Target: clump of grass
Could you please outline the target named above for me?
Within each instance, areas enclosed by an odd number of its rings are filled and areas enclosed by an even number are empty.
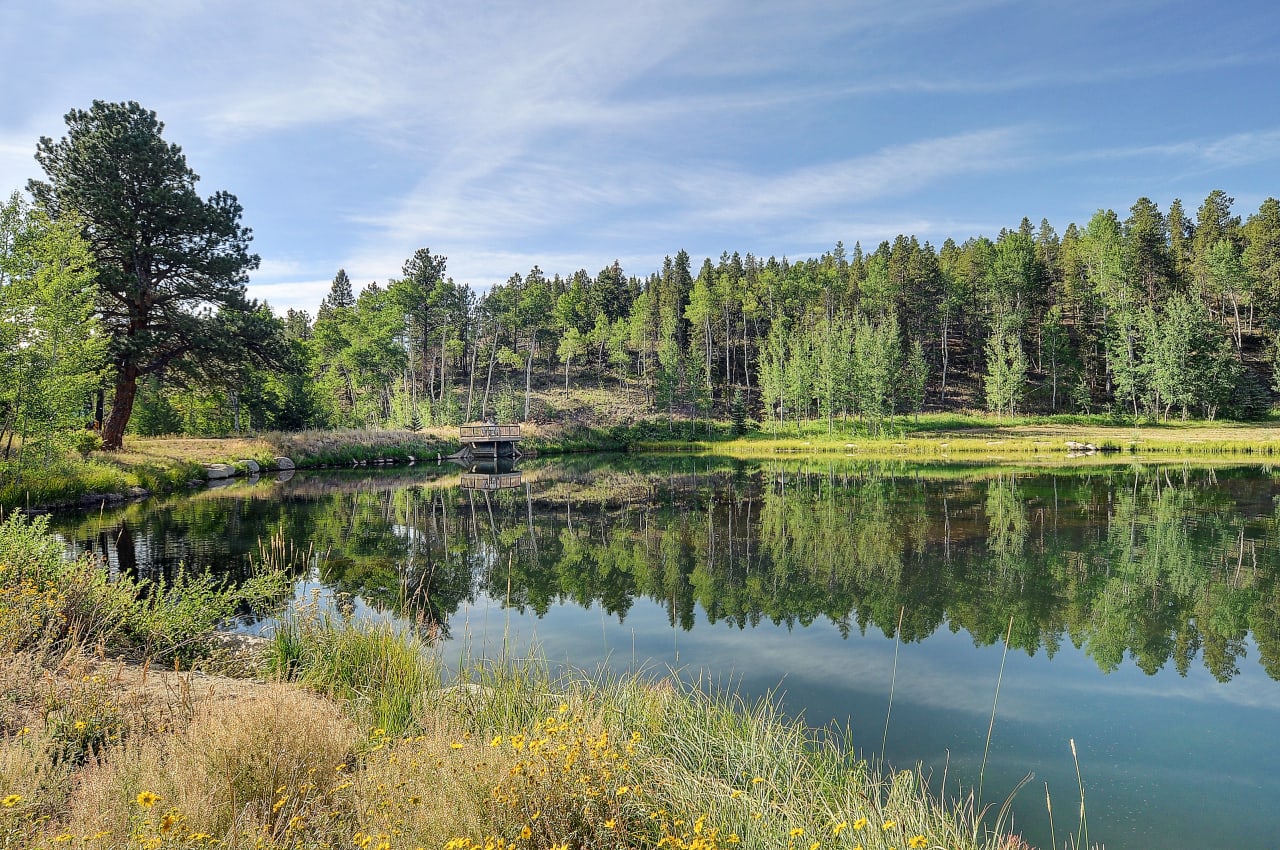
[[[168,736],[129,741],[115,748],[82,773],[79,790],[61,827],[79,835],[106,832],[117,839],[135,832],[140,826],[164,839],[162,812],[181,822],[182,835],[201,834],[220,837],[263,836],[286,845],[290,822],[300,811],[311,810],[319,799],[327,801],[341,783],[363,737],[335,703],[282,686],[272,686],[232,703],[205,706],[184,729]],[[159,808],[136,804],[152,794]]]
[[[290,457],[298,467],[341,465],[381,458],[402,462],[407,461],[410,456],[420,459],[434,456],[437,452],[450,453],[456,445],[457,432],[438,429],[425,432],[373,429],[338,429],[334,430],[316,430],[284,434],[278,433],[264,435],[263,439],[271,444],[279,454]]]
[[[395,629],[391,624],[354,621],[319,610],[314,600],[299,606],[277,625],[267,651],[267,671],[348,703],[359,722],[397,734],[413,729],[423,694],[439,686],[439,669],[422,640],[412,633]]]

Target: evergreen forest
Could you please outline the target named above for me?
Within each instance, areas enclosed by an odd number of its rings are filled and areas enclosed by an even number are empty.
[[[880,432],[893,416],[932,410],[984,408],[999,413],[1106,413],[1125,418],[1262,419],[1273,403],[1280,322],[1280,203],[1271,197],[1242,222],[1225,192],[1213,191],[1190,218],[1176,200],[1165,213],[1144,197],[1123,216],[1102,209],[1082,227],[1071,222],[1060,235],[1047,220],[936,246],[904,234],[869,251],[840,244],[818,258],[790,259],[727,252],[696,265],[683,250],[646,275],[629,274],[615,262],[597,272],[547,273],[537,267],[483,290],[449,278],[445,258],[422,248],[404,263],[401,277],[356,288],[342,269],[315,314],[289,309],[277,329],[289,354],[282,367],[241,369],[234,387],[208,382],[169,385],[160,374],[144,387],[133,428],[141,433],[222,433],[234,428],[277,429],[341,426],[417,427],[483,419],[518,421],[539,418],[534,390],[558,386],[638,391],[650,416],[675,419],[750,418],[766,429],[816,422]]]

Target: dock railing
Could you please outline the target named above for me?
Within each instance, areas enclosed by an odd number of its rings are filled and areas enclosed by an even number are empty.
[[[460,425],[460,436],[462,441],[466,442],[481,441],[485,442],[492,441],[515,441],[521,439],[521,426],[517,424],[496,425],[492,424],[485,424],[481,425]]]

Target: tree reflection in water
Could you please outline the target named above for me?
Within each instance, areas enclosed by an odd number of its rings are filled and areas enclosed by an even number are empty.
[[[1170,665],[1184,675],[1198,660],[1221,682],[1236,674],[1251,634],[1266,673],[1280,679],[1280,520],[1274,475],[1256,468],[1122,467],[1056,471],[981,470],[866,463],[745,463],[719,459],[624,459],[534,465],[526,475],[527,486],[493,493],[460,490],[455,471],[298,475],[294,480],[146,502],[85,517],[63,517],[56,525],[75,545],[102,555],[109,568],[155,578],[185,566],[242,576],[261,541],[278,534],[311,554],[297,566],[311,578],[379,610],[407,618],[432,639],[450,639],[453,616],[483,597],[542,617],[556,604],[595,605],[622,621],[638,596],[661,603],[673,627],[692,629],[699,609],[707,623],[745,630],[765,620],[797,629],[828,621],[843,635],[874,628],[891,637],[904,610],[901,640],[922,641],[941,627],[967,631],[978,645],[998,643],[1013,615],[1012,648],[1054,654],[1064,638],[1081,647],[1106,672],[1130,659],[1149,675]]]

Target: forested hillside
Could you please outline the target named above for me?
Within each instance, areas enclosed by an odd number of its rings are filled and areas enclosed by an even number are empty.
[[[614,265],[550,276],[538,267],[481,291],[448,278],[445,258],[421,249],[403,265],[402,277],[356,290],[341,269],[314,317],[291,309],[282,326],[294,354],[292,369],[246,373],[237,393],[252,428],[447,423],[491,417],[507,421],[539,416],[531,391],[551,385],[641,389],[654,416],[750,416],[766,426],[807,420],[858,421],[874,431],[894,412],[964,407],[1016,412],[1111,412],[1142,417],[1258,418],[1270,408],[1280,309],[1280,203],[1270,198],[1242,222],[1225,192],[1213,191],[1191,218],[1176,200],[1167,212],[1141,197],[1123,218],[1109,209],[1060,233],[1047,221],[935,246],[904,234],[869,251],[840,244],[818,258],[791,259],[728,253],[697,264],[682,250],[643,277]],[[135,428],[155,432],[229,428],[226,388],[160,389],[158,381],[145,393]]]

